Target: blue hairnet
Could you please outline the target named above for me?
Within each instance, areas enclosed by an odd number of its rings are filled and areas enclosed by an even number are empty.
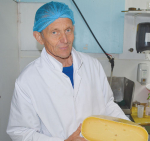
[[[33,31],[37,31],[40,32],[53,22],[57,19],[60,18],[67,18],[71,19],[73,24],[75,23],[74,19],[73,12],[65,3],[55,2],[52,1],[52,2],[47,3],[42,6],[38,9],[36,13],[35,18],[34,24]]]

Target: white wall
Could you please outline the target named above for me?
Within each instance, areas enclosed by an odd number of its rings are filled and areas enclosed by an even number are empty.
[[[1,51],[0,52],[0,97],[1,95],[0,102],[0,141],[12,141],[6,133],[6,129],[8,121],[10,105],[11,100],[13,92],[15,80],[18,74],[19,70],[18,56],[18,52],[17,25],[17,3],[16,3],[12,0],[0,0],[0,46]]]

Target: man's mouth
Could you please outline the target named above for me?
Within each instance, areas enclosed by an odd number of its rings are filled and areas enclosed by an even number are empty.
[[[60,47],[61,50],[65,50],[68,49],[69,45],[65,46]]]

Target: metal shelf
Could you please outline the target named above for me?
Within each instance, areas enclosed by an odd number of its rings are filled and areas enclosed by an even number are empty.
[[[125,12],[125,15],[134,16],[150,16],[150,11],[129,11]]]

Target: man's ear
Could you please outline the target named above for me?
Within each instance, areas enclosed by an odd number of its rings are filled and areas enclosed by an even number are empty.
[[[38,42],[42,45],[44,44],[42,36],[40,32],[35,31],[34,30],[33,35]]]

